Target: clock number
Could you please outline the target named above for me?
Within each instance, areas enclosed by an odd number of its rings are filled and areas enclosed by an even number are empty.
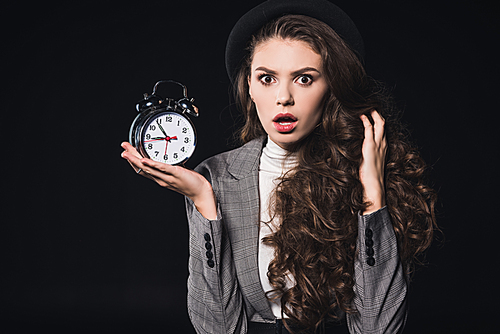
[[[157,128],[156,127],[155,125],[150,125],[150,130],[153,131]]]
[[[151,136],[150,134],[146,134],[146,140],[148,140],[152,137]]]
[[[155,151],[155,157],[157,157],[159,153],[159,151]]]
[[[180,151],[185,152],[185,147],[182,147],[180,150]]]
[[[153,147],[153,146],[150,142],[150,145],[149,143],[147,147],[150,151]]]
[[[165,154],[164,156],[164,160],[167,161],[168,159],[168,154]]]
[[[187,129],[188,130],[185,126],[182,130],[182,133],[187,133]]]
[[[174,159],[177,159],[178,158],[178,154],[176,153],[174,153],[173,156]]]
[[[178,120],[177,125],[178,126],[180,126],[180,120]]]
[[[184,139],[184,143],[189,143],[190,139],[189,141],[189,137],[185,137]]]
[[[166,116],[166,122],[172,122],[172,116]]]
[[[159,118],[158,117],[157,121],[160,125],[162,122],[163,121]]]

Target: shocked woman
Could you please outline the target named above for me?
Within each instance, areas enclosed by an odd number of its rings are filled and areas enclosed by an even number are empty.
[[[434,209],[435,193],[421,181],[425,165],[416,150],[406,142],[387,97],[376,82],[366,75],[362,62],[362,41],[352,21],[338,7],[324,0],[302,1],[270,0],[253,9],[240,19],[230,35],[226,52],[226,64],[246,122],[239,135],[244,145],[206,160],[193,171],[145,159],[128,143],[123,143],[123,157],[142,175],[186,196],[187,210],[190,232],[190,251],[188,289],[188,307],[191,320],[197,333],[340,333],[346,325],[350,333],[397,333],[403,330],[407,309],[408,275],[417,256],[430,245],[435,224]]]

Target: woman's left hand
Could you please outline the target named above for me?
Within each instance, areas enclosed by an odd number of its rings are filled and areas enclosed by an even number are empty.
[[[371,115],[375,123],[372,125],[366,115],[360,116],[364,126],[364,139],[362,147],[362,161],[359,172],[360,180],[364,188],[364,200],[370,204],[363,213],[365,215],[376,211],[385,206],[385,198],[384,173],[387,145],[384,128],[385,121],[376,110],[372,110]]]

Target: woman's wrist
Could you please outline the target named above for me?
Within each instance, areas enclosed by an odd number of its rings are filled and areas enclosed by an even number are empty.
[[[383,189],[384,188],[379,185],[376,187],[371,188],[371,191],[367,192],[365,189],[365,196],[364,200],[368,203],[368,205],[364,211],[363,210],[362,215],[364,215],[372,213],[386,206],[385,193]]]
[[[215,196],[212,189],[211,185],[207,180],[207,184],[203,188],[200,193],[196,195],[191,197],[191,199],[195,205],[197,210],[206,218],[210,220],[215,220],[217,217],[217,212]]]

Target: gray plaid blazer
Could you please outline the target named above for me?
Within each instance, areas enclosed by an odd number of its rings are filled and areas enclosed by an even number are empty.
[[[193,203],[186,197],[186,203],[190,234],[190,246],[188,292],[188,313],[197,333],[223,334],[230,333],[247,333],[247,321],[273,323],[275,319],[261,285],[258,270],[259,204],[258,174],[260,157],[264,141],[264,137],[252,141],[237,149],[217,155],[200,164],[196,169],[211,182],[218,204],[218,216],[216,220],[206,220],[196,209]],[[346,316],[350,333],[397,333],[403,330],[406,317],[407,282],[398,256],[396,239],[387,209],[384,208],[369,215],[359,217],[358,256],[355,262],[355,294],[354,303],[359,313]]]

